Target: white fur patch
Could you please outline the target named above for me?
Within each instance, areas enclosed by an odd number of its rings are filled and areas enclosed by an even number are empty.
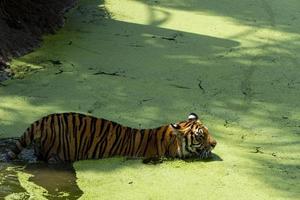
[[[171,125],[175,128],[179,128],[179,125],[177,124],[173,124]]]
[[[197,116],[193,114],[190,114],[188,117],[189,120],[197,119]]]

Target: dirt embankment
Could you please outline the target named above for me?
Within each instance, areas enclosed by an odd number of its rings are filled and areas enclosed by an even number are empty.
[[[76,0],[51,0],[47,1],[35,0],[25,0],[21,1],[15,0],[0,0],[0,72],[0,82],[10,77],[10,70],[6,63],[9,59],[23,55],[31,51],[40,44],[42,35],[48,33],[54,33],[57,29],[63,25],[64,19],[64,14],[69,8],[73,6]]]

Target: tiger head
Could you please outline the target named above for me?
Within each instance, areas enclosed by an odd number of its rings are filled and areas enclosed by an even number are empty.
[[[191,113],[188,117],[188,120],[179,123],[173,124],[171,124],[172,128],[173,128],[173,132],[177,137],[179,139],[180,147],[178,151],[180,157],[197,157],[201,159],[209,158],[211,155],[211,151],[213,150],[217,143],[215,139],[213,139],[213,138],[209,132],[207,127],[203,125],[203,123],[199,120],[197,115],[195,113]]]

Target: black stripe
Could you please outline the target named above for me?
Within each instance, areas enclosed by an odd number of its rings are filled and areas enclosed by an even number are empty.
[[[58,146],[56,152],[57,156],[59,156],[59,150],[60,152],[61,143],[64,141],[61,141],[61,130],[59,118],[57,114],[55,116],[57,120],[58,132],[57,134],[56,132],[56,137],[58,137]]]
[[[96,118],[92,118],[91,121],[91,134],[89,138],[90,138],[89,142],[89,146],[90,148],[93,143],[95,138],[96,133],[96,129],[97,119]]]
[[[97,119],[95,118],[91,118],[91,133],[89,137],[88,137],[86,141],[87,141],[86,144],[85,144],[83,149],[85,150],[84,154],[87,155],[88,155],[88,151],[89,151],[94,141],[95,133],[96,129],[96,125]]]
[[[164,142],[166,133],[168,128],[168,126],[166,126],[163,131],[161,141],[162,144]]]
[[[45,158],[48,159],[49,153],[51,150],[55,142],[55,138],[54,133],[55,135],[55,130],[52,128],[54,128],[54,124],[53,115],[50,115],[50,120],[51,120],[50,124],[51,134],[50,132],[51,136],[49,143],[50,141],[51,143],[49,149],[46,151]]]
[[[77,126],[76,115],[74,112],[72,115],[72,121],[73,131],[73,135],[75,142],[74,148],[76,149],[74,149],[75,153],[74,160],[77,160],[77,142],[78,144],[77,137],[77,133],[78,135],[77,130]]]
[[[107,136],[106,131],[109,125],[109,121],[105,120],[102,119],[102,121],[100,131],[100,139],[97,145],[98,147],[99,145],[99,153],[100,154],[96,155],[98,149],[96,148],[94,152],[93,151],[93,155],[97,156],[97,158],[100,158],[104,155],[101,155],[102,147],[103,145],[106,141]],[[103,131],[102,129],[103,127]]]
[[[144,150],[143,156],[145,156],[146,152],[148,148],[149,142],[150,142],[152,137],[154,134],[151,132],[154,130],[150,130],[149,132],[149,136],[147,141],[146,146]]]
[[[109,143],[110,143],[109,139],[114,137],[108,137],[110,134],[113,135],[113,131],[112,133],[114,125],[113,122],[109,122],[109,128],[107,134],[106,133],[107,136],[105,141],[106,143],[105,147],[102,153],[100,154],[104,154]]]
[[[40,131],[39,146],[39,155],[38,155],[41,159],[42,157],[42,150],[43,152],[42,141],[43,136],[45,133],[45,128],[44,124],[45,118],[43,117],[40,122]]]
[[[85,153],[86,151],[85,152],[86,148],[85,150],[87,144],[88,144],[89,141],[87,140],[89,139],[85,139],[83,143],[83,149],[81,151],[81,156],[82,154],[81,159],[85,159],[87,154]]]
[[[42,135],[44,131],[44,122],[45,118],[42,118],[40,124],[41,137],[42,139]]]
[[[48,128],[46,128],[44,127],[45,130],[44,131],[45,137],[43,141],[41,139],[41,147],[45,150],[44,148],[45,146],[46,141],[47,143],[48,135]],[[44,123],[47,124],[47,120],[48,122],[47,118],[44,118]]]
[[[117,147],[118,147],[119,143],[120,143],[121,139],[120,140],[121,133],[120,129],[122,128],[118,123],[117,125],[116,130],[115,135],[116,133],[116,139],[111,147],[110,152],[109,150],[109,155],[114,155],[115,152]]]
[[[60,123],[62,136],[62,142],[63,146],[62,149],[64,157],[64,161],[68,160],[67,159],[67,158],[66,151],[67,153],[66,146],[66,142],[65,138],[66,134],[65,132],[65,128],[64,123],[65,125],[63,115],[60,114],[60,118],[58,119],[60,119]]]
[[[82,147],[84,144],[84,143],[83,139],[86,132],[87,126],[87,119],[84,120],[85,119],[81,118],[82,120],[80,120],[80,126],[79,131],[80,137],[79,142],[78,155],[79,155],[81,151],[82,153]],[[82,130],[82,133],[80,133],[80,130]],[[86,140],[86,137],[85,138]]]
[[[124,147],[124,143],[126,139],[127,134],[130,130],[130,128],[126,127],[126,129],[124,133],[124,136],[120,138],[120,144],[119,142],[118,146],[115,151],[117,152],[115,153],[120,152],[116,155],[121,155],[122,151]]]
[[[66,148],[65,134],[65,130],[63,118],[61,114],[59,114],[59,119],[58,117],[59,121],[60,128],[61,138],[62,146],[61,150],[63,154],[63,161],[67,160],[66,159],[66,151],[67,153]]]
[[[101,138],[100,140],[101,144],[102,142],[107,140],[109,134],[110,126],[111,128],[111,123],[109,121],[105,121],[106,126],[105,127],[104,129],[103,127],[103,131],[102,129],[100,136],[101,134]]]
[[[100,133],[100,137],[101,137],[99,141],[101,143],[105,140],[108,134],[106,132],[109,126],[109,121],[104,120],[102,121],[103,123],[101,124]]]
[[[109,143],[108,139],[109,141],[109,137],[108,136],[110,135],[111,131],[112,127],[113,129],[113,123],[109,121],[108,122],[109,125],[106,127],[109,127],[107,132],[106,130],[104,134],[106,135],[105,142],[104,149],[101,148],[101,155],[103,155],[105,153],[108,142]],[[107,128],[106,129],[107,131]]]
[[[84,156],[84,154],[85,156],[86,146],[89,141],[88,142],[89,137],[84,137],[80,142],[80,146],[78,155],[80,156]]]
[[[29,128],[27,128],[25,132],[23,134],[19,140],[22,147],[25,148],[26,146],[26,141],[27,133],[29,130]]]
[[[98,142],[97,145],[96,145],[94,150],[92,154],[92,158],[94,159],[98,158],[98,156],[96,157],[97,150],[98,150],[100,146],[100,142]]]
[[[105,135],[105,132],[108,126],[107,123],[108,125],[108,121],[102,119],[101,123],[100,132],[99,134],[100,138],[98,143],[95,149],[94,150],[93,154],[93,158],[97,158],[95,157],[97,156],[98,159],[99,157],[99,155],[97,155],[96,154],[99,147],[99,152],[102,145],[102,143],[107,135],[106,133]],[[105,125],[107,125],[105,129],[104,130]],[[100,152],[99,153],[100,155]]]
[[[55,132],[54,127],[54,122],[53,115],[51,115],[50,118],[50,125],[51,135],[49,143],[50,142],[52,141],[55,140],[54,133]],[[52,145],[51,146],[52,148]]]
[[[131,151],[130,149],[129,155],[132,156],[133,156],[135,147],[135,141],[136,137],[135,139],[135,133],[131,132],[130,131],[130,135],[132,142],[133,140]]]
[[[29,133],[30,137],[30,143],[26,145],[28,145],[31,144],[34,138],[34,134],[36,134],[34,131],[33,133],[34,129],[34,124],[35,124],[34,122],[31,126],[31,129]]]
[[[64,130],[66,141],[67,151],[66,149],[67,156],[68,157],[64,159],[68,160],[71,160],[70,153],[70,141],[69,143],[70,139],[69,141],[70,137],[69,129],[68,118],[69,114],[67,113],[63,113],[64,123],[65,121],[64,126],[65,124],[64,129]]]
[[[141,146],[142,145],[145,134],[145,129],[143,129],[141,130],[135,133],[137,134],[135,135],[140,134],[141,135],[140,144],[138,145],[137,152],[135,153],[139,153]]]
[[[126,137],[129,139],[129,143],[127,147],[126,148],[125,154],[126,156],[130,156],[131,151],[133,144],[132,134],[130,133],[126,133]]]
[[[104,143],[101,144],[99,153],[98,157],[101,158],[102,158],[107,146],[107,140],[105,140]]]
[[[124,153],[125,156],[129,155],[127,153],[129,148],[130,151],[131,138],[129,134],[127,133],[126,133],[124,138],[125,144],[124,145],[124,149],[121,150],[125,150]]]
[[[191,151],[188,147],[189,147],[188,140],[187,136],[183,137],[185,138],[185,148],[189,153],[193,154],[194,152]]]
[[[130,143],[130,137],[129,139],[128,134],[127,132],[124,136],[123,142],[124,141],[121,147],[121,149],[120,153],[122,153],[124,149],[124,153],[125,156],[128,148],[129,143],[128,145],[129,141]]]
[[[190,127],[191,131],[192,131],[195,125],[194,123],[190,125],[192,126]]]
[[[128,137],[129,143],[127,147],[126,148],[125,153],[126,157],[130,152],[131,147],[132,139],[131,135],[126,135],[127,139]]]
[[[126,153],[128,146],[129,139],[128,139],[127,135],[125,135],[124,140],[125,143],[121,146],[123,146],[123,148],[121,152],[122,153],[124,149],[124,154],[122,155],[126,155]]]

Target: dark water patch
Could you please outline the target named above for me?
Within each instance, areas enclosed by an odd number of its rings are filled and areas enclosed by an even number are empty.
[[[72,164],[50,165],[46,163],[37,161],[34,155],[32,148],[23,150],[21,155],[15,160],[9,163],[4,162],[0,162],[0,199],[3,199],[9,195],[16,194],[13,198],[22,199],[29,199],[31,191],[27,191],[22,186],[19,180],[19,172],[28,174],[30,177],[28,181],[48,191],[42,195],[48,199],[78,199],[83,193],[77,185],[76,179],[77,180],[75,171]],[[0,139],[0,152],[2,156],[8,149],[12,148],[17,138],[7,138],[3,139]]]
[[[31,191],[27,191],[22,186],[19,180],[18,173],[20,172],[25,173],[30,175],[28,181],[48,191],[42,195],[48,199],[78,199],[83,193],[77,185],[75,171],[71,164],[65,165],[49,165],[45,163],[32,164],[12,163],[0,163],[0,199],[7,197],[9,195],[16,194],[16,198],[29,199]]]
[[[44,188],[48,191],[48,194],[46,195],[47,199],[55,199],[59,198],[64,199],[78,199],[83,193],[77,185],[76,178],[76,173],[71,164],[58,165],[36,164],[32,165],[27,165],[23,172],[34,175],[33,177],[29,178],[29,182],[30,181]]]
[[[26,190],[23,188],[21,186],[17,176],[17,169],[12,168],[9,164],[0,163],[0,199],[4,199],[7,196],[13,193],[21,193],[26,194]],[[29,195],[22,195],[27,198],[24,199],[30,198],[29,197]]]
[[[210,157],[206,159],[202,159],[195,157],[185,158],[184,161],[189,163],[190,162],[212,162],[219,161],[223,161],[223,159],[218,155],[214,153],[213,154],[212,152]]]

